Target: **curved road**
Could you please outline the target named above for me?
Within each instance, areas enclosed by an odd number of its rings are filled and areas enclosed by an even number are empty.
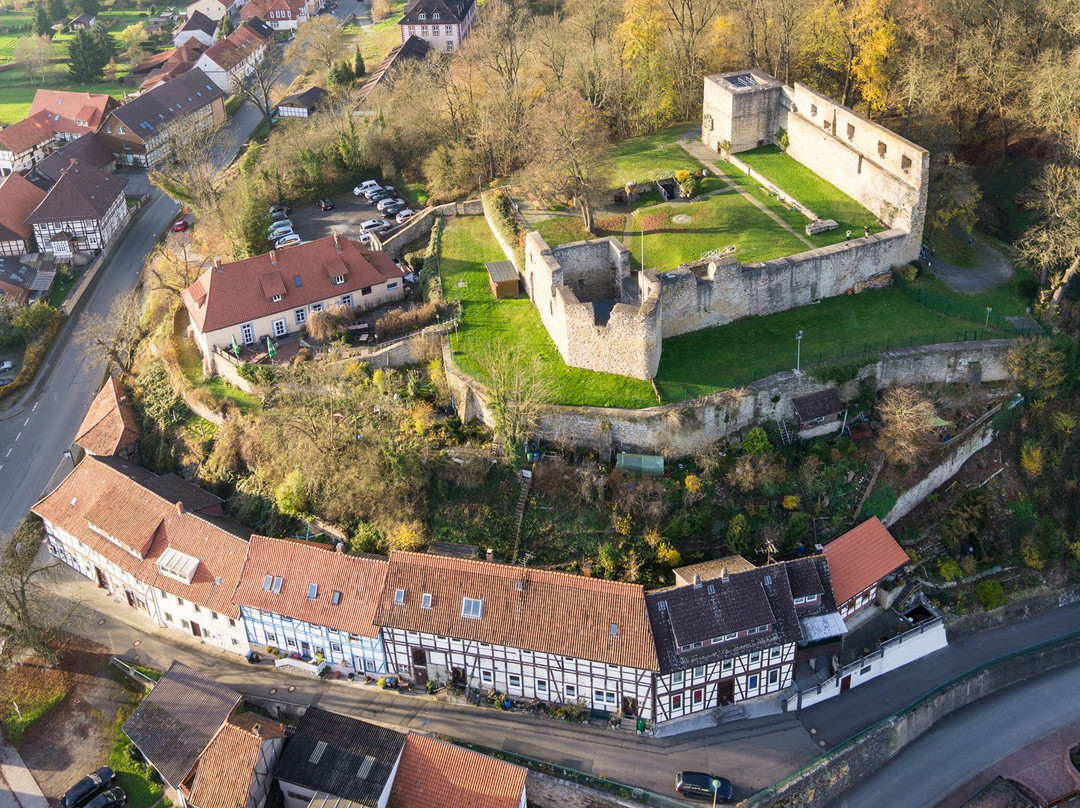
[[[958,787],[1001,758],[1058,729],[1080,720],[1080,662],[1010,688],[965,707],[942,720],[890,762],[834,803],[835,808],[879,808],[883,806],[902,805],[906,808],[932,807]]]

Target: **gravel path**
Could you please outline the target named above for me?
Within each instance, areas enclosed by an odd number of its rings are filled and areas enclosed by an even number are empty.
[[[975,253],[975,266],[971,268],[963,268],[952,265],[937,257],[931,259],[928,267],[930,272],[955,291],[967,293],[975,293],[987,290],[1009,279],[1013,273],[1013,269],[1007,257],[997,248],[980,237],[974,236]]]

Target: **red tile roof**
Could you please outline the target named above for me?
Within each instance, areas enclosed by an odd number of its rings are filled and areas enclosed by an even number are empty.
[[[374,622],[380,626],[428,633],[649,670],[659,670],[643,588],[637,585],[510,565],[424,554],[394,551],[391,555],[387,577]],[[464,597],[482,599],[482,616],[477,619],[462,616]],[[421,606],[424,593],[432,595],[430,609]],[[404,603],[394,603],[397,589],[404,590]]]
[[[180,480],[161,477],[118,459],[87,456],[54,491],[35,504],[32,511],[80,541],[139,580],[227,616],[237,617],[240,610],[231,602],[245,559],[248,542],[223,528],[219,522],[182,508],[185,497],[190,501],[208,496],[202,490]],[[190,584],[161,573],[156,563],[169,548],[200,560]]]
[[[0,131],[0,150],[6,150],[18,155],[31,150],[38,145],[53,140],[55,135],[51,125],[44,112],[39,112],[5,128]]]
[[[824,546],[824,554],[828,561],[834,591],[837,604],[843,604],[911,560],[876,515]]]
[[[519,808],[526,786],[527,769],[435,738],[411,732],[407,738],[389,796],[388,808],[419,808],[423,806],[453,806],[457,808]]]
[[[97,130],[108,113],[120,105],[118,101],[106,94],[38,89],[36,93],[29,114],[33,115],[39,112],[45,112],[48,121],[47,125],[55,132],[78,134]],[[86,125],[80,125],[77,121],[84,121]]]
[[[196,328],[204,334],[270,315],[283,312],[403,277],[404,273],[385,253],[372,251],[344,237],[331,236],[297,246],[210,268],[183,293],[183,300]],[[264,290],[263,280],[267,275],[280,277],[285,293],[281,301],[274,303]],[[345,284],[335,285],[327,268],[339,261],[345,269]],[[296,286],[295,277],[301,278],[301,286]]]
[[[379,630],[372,620],[382,591],[388,565],[384,559],[354,556],[336,552],[326,545],[302,540],[273,538],[254,535],[251,539],[246,562],[233,598],[234,603],[294,618],[313,624],[368,637],[377,637]],[[281,592],[277,593],[263,589],[266,575],[282,578]],[[315,599],[308,599],[310,583],[317,586]],[[334,605],[335,593],[340,593],[339,603]]]
[[[133,446],[139,438],[139,428],[131,405],[126,401],[124,389],[120,382],[114,377],[109,377],[91,404],[84,418],[74,442],[91,454],[105,456],[115,455]]]
[[[255,50],[265,45],[273,39],[272,31],[268,36],[259,33],[253,25],[245,22],[227,37],[211,46],[203,55],[218,65],[227,70],[231,68],[242,61]]]
[[[195,808],[248,808],[250,791],[262,744],[285,738],[284,728],[281,724],[251,713],[238,714],[233,713],[221,727],[199,757],[194,769],[185,782],[186,802]],[[269,778],[269,771],[260,775]]]
[[[45,198],[46,192],[33,184],[17,173],[13,172],[0,180],[0,241],[27,239],[32,235],[32,226],[26,223],[26,219],[30,214]]]

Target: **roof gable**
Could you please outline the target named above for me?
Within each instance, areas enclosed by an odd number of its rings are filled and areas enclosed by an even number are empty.
[[[79,133],[98,129],[108,113],[119,106],[118,102],[108,94],[40,89],[36,91],[29,115],[44,112],[51,128],[56,132]],[[81,15],[79,19],[87,15]]]
[[[459,24],[465,21],[474,4],[474,0],[415,0],[404,12],[399,24],[404,25],[428,24],[433,21],[439,24]],[[434,18],[435,13],[439,14],[438,19]],[[421,19],[420,14],[426,15]]]
[[[133,446],[139,438],[139,430],[133,409],[126,399],[122,385],[115,377],[109,377],[105,384],[93,400],[81,425],[74,442],[93,455],[114,455]]]
[[[17,173],[13,172],[0,179],[0,226],[10,231],[14,235],[27,240],[32,234],[32,227],[26,223],[27,216],[45,199],[47,193]],[[0,240],[5,240],[2,235],[0,235]]]
[[[823,552],[828,561],[832,584],[837,603],[843,604],[911,560],[876,515],[826,545]]]
[[[269,742],[278,748],[285,734],[283,725],[252,713],[234,714],[229,716],[199,757],[195,767],[185,783],[186,802],[194,808],[247,808],[252,781],[263,745]],[[271,752],[268,756],[272,765],[276,756]]]
[[[124,189],[128,183],[127,179],[115,176],[74,158],[62,172],[56,183],[43,200],[27,218],[27,222],[34,224],[60,219],[99,219],[104,216],[123,194]]]
[[[46,114],[42,111],[29,116],[25,119],[0,130],[0,150],[5,150],[17,155],[27,152],[40,144],[50,142],[55,137],[55,133],[51,126]]]
[[[84,165],[103,170],[114,164],[116,159],[113,153],[106,147],[95,133],[89,132],[69,142],[37,164],[32,173],[53,183],[59,180],[63,172],[70,164],[72,160],[77,160]]]

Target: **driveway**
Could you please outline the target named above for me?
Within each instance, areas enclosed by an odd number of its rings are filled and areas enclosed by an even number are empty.
[[[993,245],[981,237],[974,236],[975,259],[973,268],[957,267],[946,262],[938,256],[932,257],[928,271],[955,291],[972,294],[984,291],[1008,280],[1013,274],[1013,268],[1007,257]],[[967,237],[956,230],[955,235],[959,238]]]

